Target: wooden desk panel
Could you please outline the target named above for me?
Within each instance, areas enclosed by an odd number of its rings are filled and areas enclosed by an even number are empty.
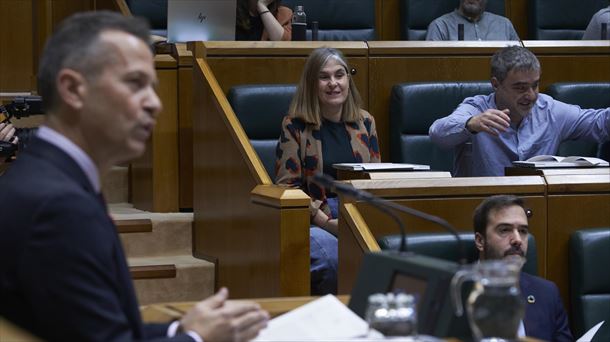
[[[570,235],[577,230],[589,228],[604,227],[610,227],[610,169],[601,169],[606,172],[589,175],[545,175],[548,191],[548,243],[549,247],[547,256],[548,270],[548,279],[556,283],[559,288],[562,299],[569,312],[571,304],[569,298],[569,247],[568,243]],[[601,170],[599,169],[583,169],[587,170]]]
[[[185,44],[175,44],[176,49],[175,54],[178,61],[178,124],[179,152],[179,209],[193,209],[193,120],[192,116],[193,108],[193,56],[190,50],[188,51]]]
[[[299,80],[307,57],[312,50],[319,47],[328,46],[341,50],[346,56],[351,67],[357,70],[354,80],[363,100],[365,108],[368,108],[368,72],[367,45],[363,42],[231,42],[204,42],[201,49],[195,51],[195,56],[205,57],[225,94],[235,85],[251,84],[288,83],[296,84]]]
[[[194,231],[193,235],[194,255],[216,263],[216,287],[225,286],[230,288],[233,297],[289,296],[309,294],[309,198],[300,190],[273,185],[263,166],[251,145],[206,62],[198,59],[193,71],[195,76],[193,92],[198,95],[194,97],[193,126],[194,175],[193,186]]]
[[[149,323],[164,323],[178,319],[195,306],[198,302],[177,302],[175,303],[170,303],[154,304],[143,306],[140,309],[143,321]],[[265,298],[255,298],[251,300],[260,305],[262,309],[267,311],[272,319],[273,318],[288,312],[319,298],[320,297],[314,297],[305,296],[303,297]],[[349,303],[349,296],[337,296],[337,299],[346,305]]]
[[[178,212],[178,206],[178,113],[177,94],[178,84],[177,63],[175,59],[168,55],[160,55],[155,57],[156,68],[159,84],[157,92],[163,104],[163,110],[159,115],[144,156],[133,161],[131,165],[130,181],[131,191],[131,201],[136,208],[155,212]]]
[[[547,220],[544,182],[541,177],[482,177],[480,178],[464,178],[408,180],[385,180],[375,181],[358,180],[349,182],[356,187],[401,204],[445,219],[459,231],[472,232],[472,215],[475,209],[486,197],[496,194],[515,194],[523,197],[534,213],[530,221],[531,232],[536,238],[539,275],[546,276],[546,261],[545,257],[547,248],[546,236]],[[361,218],[339,218],[339,293],[349,293],[357,274],[364,250],[358,246],[346,223],[353,220],[365,222],[375,239],[385,235],[395,234],[399,232],[394,221],[385,214],[367,204],[340,197],[342,204],[354,203]],[[408,232],[445,232],[437,225],[399,212],[399,216],[405,224]],[[348,212],[342,206],[341,216]]]
[[[28,92],[34,89],[34,44],[33,39],[34,35],[33,6],[32,0],[4,0],[0,2],[0,13],[2,16],[2,29],[0,29],[0,93],[5,92]]]

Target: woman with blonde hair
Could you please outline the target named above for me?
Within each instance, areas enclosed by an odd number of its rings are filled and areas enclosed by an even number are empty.
[[[302,188],[311,198],[311,222],[310,235],[311,269],[311,284],[312,294],[317,295],[337,292],[337,253],[338,201],[337,196],[313,180],[313,176],[321,172],[336,177],[336,170],[332,168],[332,163],[349,163],[380,162],[380,156],[374,118],[361,107],[361,98],[350,74],[348,64],[340,51],[330,48],[318,48],[311,53],[306,63],[295,95],[291,103],[288,115],[284,118],[276,156],[276,183]]]

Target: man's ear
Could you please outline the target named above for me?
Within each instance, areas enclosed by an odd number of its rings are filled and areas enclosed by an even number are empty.
[[[58,72],[56,79],[57,93],[60,101],[69,107],[78,110],[82,108],[84,103],[83,96],[85,92],[87,83],[83,75],[76,71],[71,69],[63,69]]]
[[[479,252],[483,252],[484,249],[485,239],[480,233],[476,232],[475,235],[475,245],[477,249]]]
[[[500,83],[496,77],[492,77],[491,80],[491,84],[495,92],[495,90],[499,87]]]

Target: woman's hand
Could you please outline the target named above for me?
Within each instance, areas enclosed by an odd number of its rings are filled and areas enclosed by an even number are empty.
[[[258,0],[257,7],[259,9],[259,13],[260,11],[261,13],[260,8],[261,5],[265,7],[263,8],[269,8],[267,7],[275,1],[276,0]]]
[[[280,41],[284,33],[284,29],[273,14],[272,14],[268,8],[269,5],[275,1],[273,0],[258,0],[257,5],[257,10],[265,29],[269,36],[269,40],[274,41]]]
[[[13,138],[15,133],[15,129],[12,124],[8,123],[0,123],[0,141],[4,141],[11,142],[15,143],[17,141],[13,141]],[[15,140],[17,139],[15,136]]]

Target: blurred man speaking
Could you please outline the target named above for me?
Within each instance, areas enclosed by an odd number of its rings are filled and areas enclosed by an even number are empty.
[[[252,302],[226,302],[228,294],[225,288],[209,299],[198,304],[179,321],[163,325],[146,325],[142,323],[130,275],[120,241],[101,194],[101,180],[112,166],[142,155],[162,106],[155,90],[157,82],[153,56],[149,44],[149,29],[144,21],[109,12],[93,12],[74,15],[61,24],[45,46],[39,66],[38,83],[47,111],[46,120],[28,147],[0,180],[0,236],[0,314],[46,340],[104,341],[173,338],[186,341],[243,341],[253,338],[266,323],[268,315]]]

